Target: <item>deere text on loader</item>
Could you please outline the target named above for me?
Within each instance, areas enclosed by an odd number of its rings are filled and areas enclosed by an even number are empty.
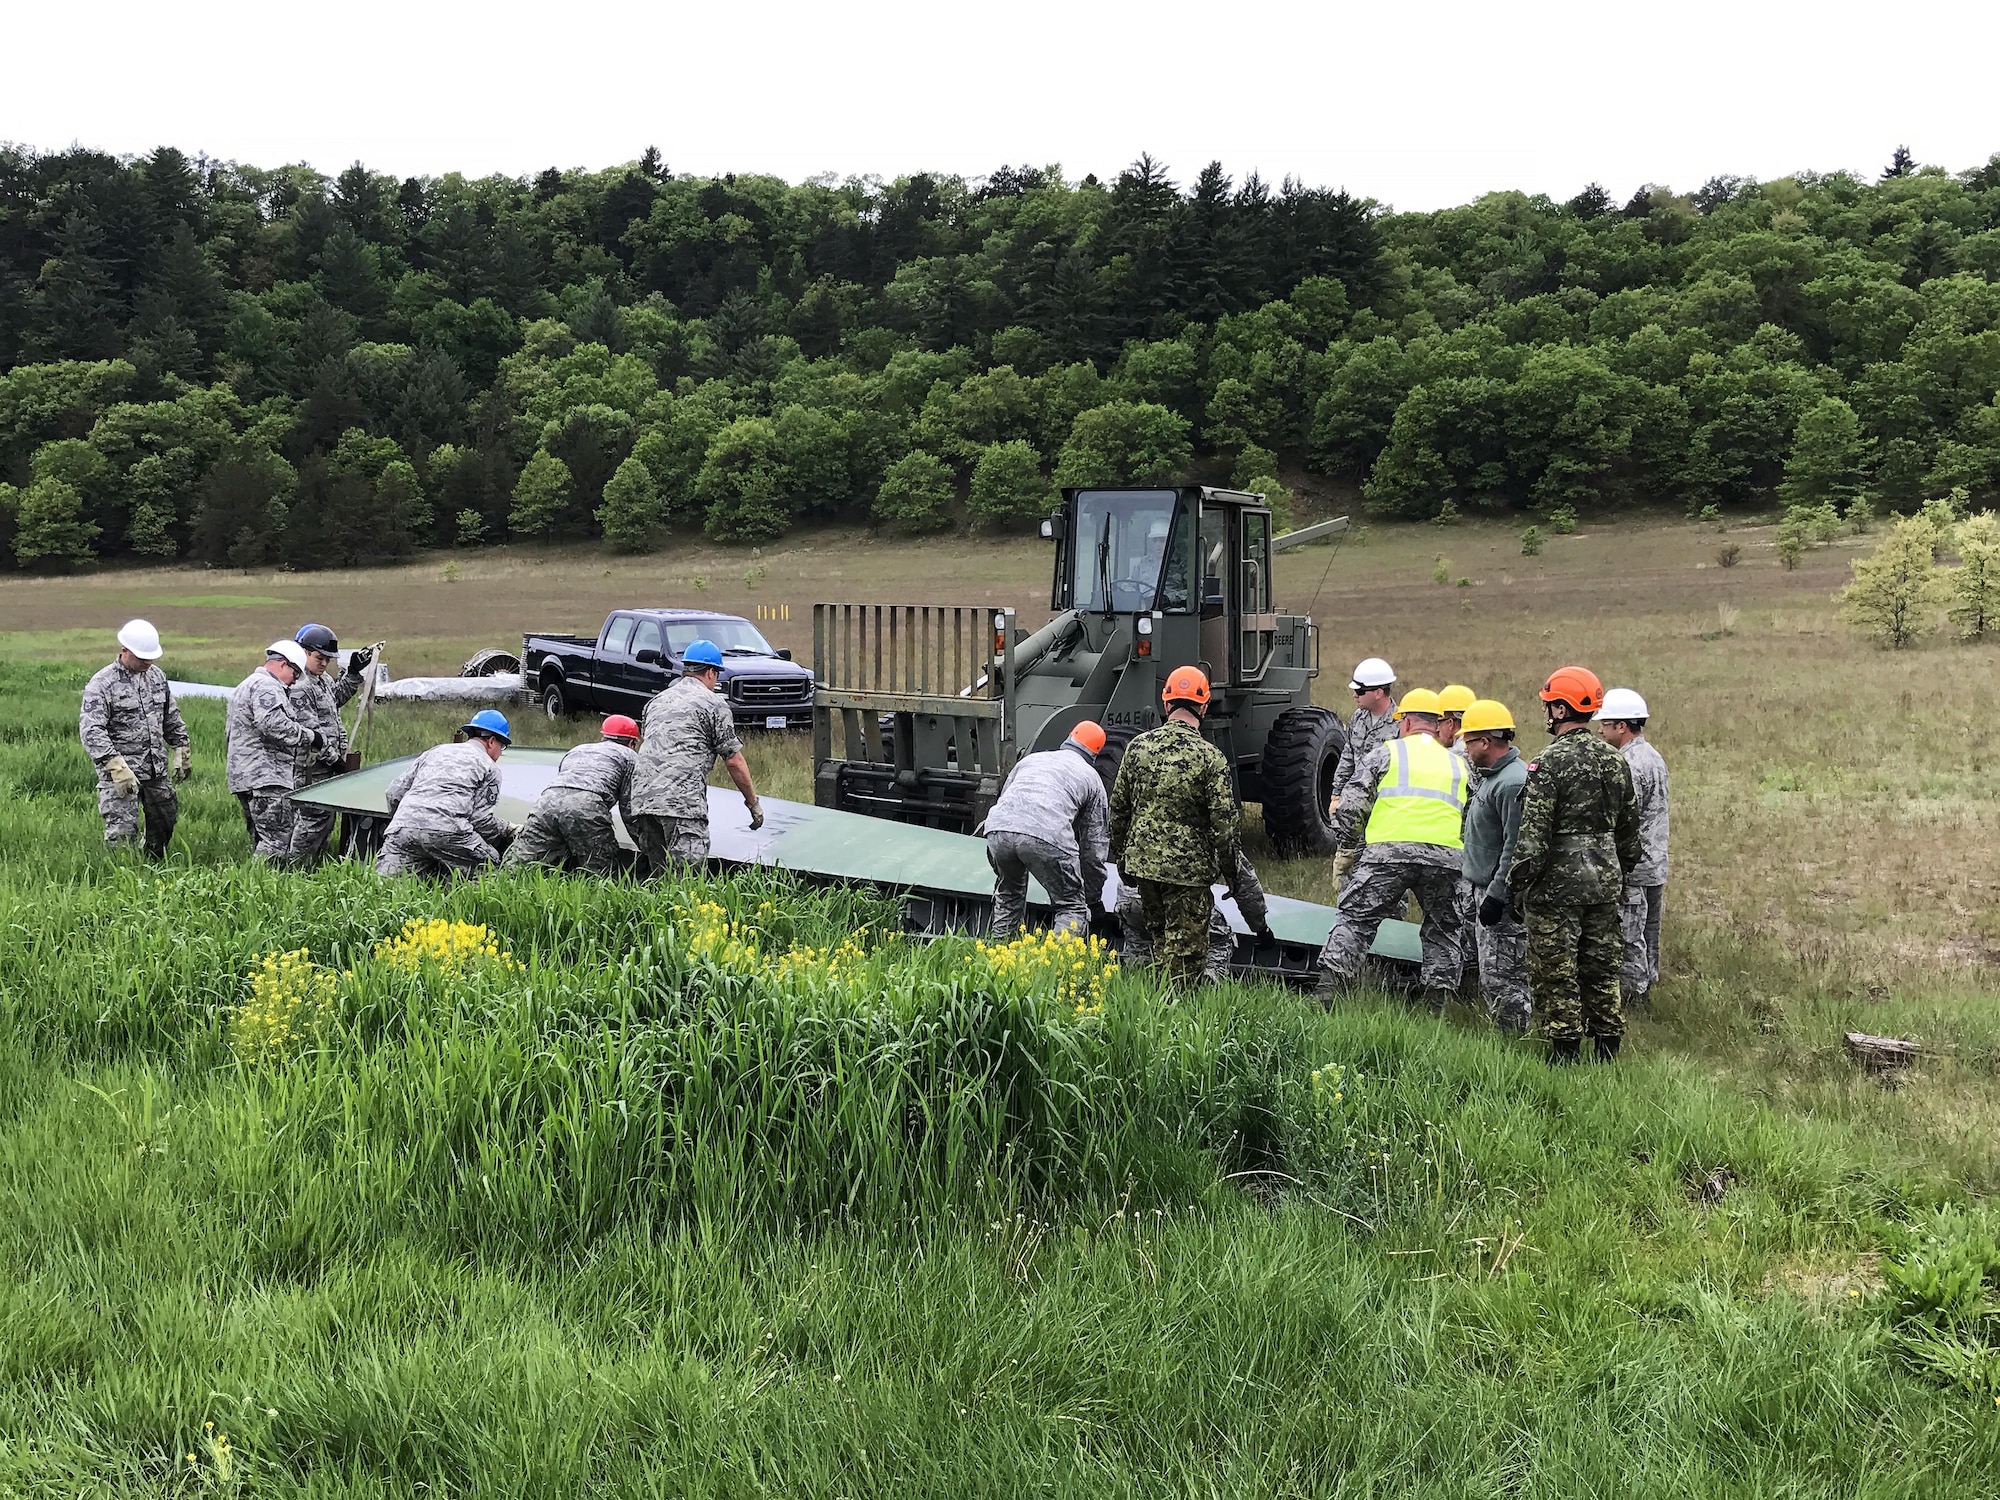
[[[1331,852],[1333,841],[1327,803],[1345,735],[1338,716],[1311,703],[1311,684],[1319,669],[1319,632],[1309,616],[1281,614],[1274,598],[1272,515],[1260,494],[1190,487],[1069,489],[1041,531],[1055,543],[1050,622],[1028,635],[1017,628],[1014,611],[974,605],[819,604],[814,610],[814,801],[819,805],[966,833],[982,821],[1019,755],[1057,747],[1077,722],[1094,718],[1107,729],[1100,767],[1110,785],[1129,740],[1160,721],[1160,686],[1175,667],[1194,663],[1209,675],[1213,695],[1203,732],[1232,765],[1241,801],[1261,804],[1267,834],[1284,853]]]

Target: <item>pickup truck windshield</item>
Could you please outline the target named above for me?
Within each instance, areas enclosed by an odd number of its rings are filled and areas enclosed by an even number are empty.
[[[1071,604],[1082,611],[1187,610],[1190,543],[1186,516],[1179,513],[1174,490],[1082,492],[1076,498]]]
[[[671,654],[677,658],[683,655],[690,644],[697,639],[708,639],[718,646],[724,654],[774,656],[775,652],[763,636],[749,622],[738,619],[713,619],[697,622],[668,622],[665,627]]]

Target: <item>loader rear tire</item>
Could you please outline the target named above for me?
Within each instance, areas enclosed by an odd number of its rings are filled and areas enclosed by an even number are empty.
[[[1309,707],[1291,709],[1278,718],[1267,739],[1260,769],[1264,795],[1262,807],[1266,832],[1278,853],[1290,857],[1335,853],[1334,825],[1329,814],[1333,777],[1344,747],[1345,732],[1337,716],[1328,709]]]

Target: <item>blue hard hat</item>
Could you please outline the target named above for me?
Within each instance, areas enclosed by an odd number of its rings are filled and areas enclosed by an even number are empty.
[[[488,708],[475,713],[461,729],[462,733],[477,732],[495,737],[505,743],[511,743],[508,720],[499,710]]]
[[[683,655],[684,664],[690,668],[699,666],[720,668],[723,664],[722,652],[716,644],[706,639],[698,639],[690,643]]]
[[[300,628],[294,639],[305,650],[331,656],[338,651],[337,637],[329,628],[317,623],[310,623]]]

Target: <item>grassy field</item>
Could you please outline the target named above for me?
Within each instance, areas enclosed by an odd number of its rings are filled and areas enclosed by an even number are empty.
[[[1175,1006],[1088,956],[904,945],[872,902],[751,878],[645,889],[530,877],[439,891],[336,866],[307,879],[255,870],[220,774],[221,705],[189,703],[198,764],[174,861],[158,872],[103,853],[74,724],[76,686],[120,618],[149,612],[186,675],[233,682],[269,637],[320,617],[354,640],[389,636],[397,671],[439,668],[528,628],[589,627],[613,603],[792,604],[773,638],[803,649],[814,597],[1045,603],[1046,552],[1029,542],[902,546],[833,535],[766,552],[613,562],[590,552],[478,555],[354,577],[127,573],[0,584],[0,1493],[930,1494],[1991,1495],[2000,1483],[2000,1358],[1992,1313],[1995,1074],[1991,652],[1942,644],[1892,657],[1855,645],[1830,619],[1851,547],[1779,571],[1766,532],[1638,521],[1558,540],[1531,560],[1503,528],[1388,528],[1284,562],[1281,598],[1326,623],[1331,705],[1350,657],[1381,651],[1413,682],[1465,681],[1524,710],[1550,664],[1579,658],[1647,693],[1676,789],[1666,981],[1619,1067],[1557,1075],[1458,1016],[1439,1026],[1384,1002],[1323,1015],[1282,991],[1230,985]],[[1927,1057],[1897,1091],[1859,1077],[1838,1053],[1845,1027],[1921,1036]],[[447,950],[413,960],[394,941],[413,918],[477,925],[512,961]],[[751,763],[772,794],[807,794],[802,738],[755,738]],[[378,724],[380,754],[441,738],[453,715],[408,707]],[[1317,867],[1270,862],[1274,889],[1322,895]],[[253,987],[266,953],[303,948],[312,964]]]

